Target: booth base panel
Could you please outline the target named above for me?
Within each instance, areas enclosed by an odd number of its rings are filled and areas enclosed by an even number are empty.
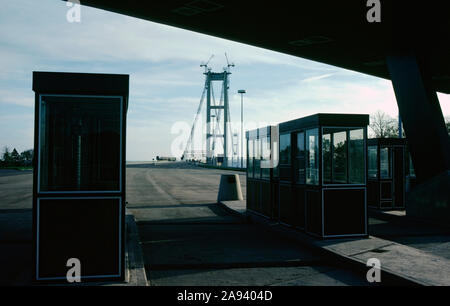
[[[258,214],[267,218],[272,218],[272,197],[271,186],[269,181],[256,180],[252,179],[248,179],[247,182],[247,201],[246,199],[247,210],[254,212]]]
[[[292,224],[293,226],[293,193],[292,186],[287,184],[280,184],[279,187],[279,219],[280,223],[291,226]]]
[[[270,182],[268,181],[261,181],[260,184],[260,195],[261,193],[260,201],[260,205],[261,209],[260,212],[264,215],[270,217],[268,218],[272,218],[272,209],[271,197],[272,199]]]
[[[66,267],[68,259],[73,258],[79,259],[81,268],[81,281],[110,279],[123,280],[122,227],[123,212],[120,198],[37,198],[36,213],[37,214],[35,243],[36,251],[35,261],[36,269],[35,280],[40,281],[66,281],[66,275],[70,267]]]
[[[247,183],[246,184],[247,188],[246,205],[247,210],[253,210],[254,208],[254,201],[255,194],[254,185],[254,181],[249,179],[247,179]]]
[[[364,237],[368,235],[367,230],[367,216],[365,195],[365,189],[325,189],[321,191],[306,191],[306,232],[311,235],[322,238],[357,237]]]

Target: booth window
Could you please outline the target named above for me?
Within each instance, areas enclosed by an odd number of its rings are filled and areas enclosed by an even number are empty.
[[[272,173],[273,177],[279,177],[279,136],[278,134],[274,135],[272,133],[272,137],[276,137],[271,139],[271,157],[273,160],[273,169]]]
[[[248,154],[247,169],[247,173],[248,177],[253,178],[254,152],[254,140],[250,139],[248,141],[247,139],[248,145]]]
[[[301,132],[297,134],[297,140],[296,161],[296,182],[300,184],[304,184],[305,182],[305,136],[304,132]]]
[[[364,129],[358,129],[356,130],[349,130],[349,137],[348,153],[349,157],[348,162],[349,184],[365,184],[365,174],[364,141]]]
[[[369,146],[368,149],[368,177],[374,179],[376,179],[378,176],[377,161],[377,146]]]
[[[262,159],[264,162],[261,167],[261,174],[263,179],[269,179],[270,177],[270,168],[266,167],[271,164],[270,163],[271,153],[271,149],[270,136],[266,136],[261,139],[262,143]]]
[[[283,165],[290,165],[291,163],[291,137],[289,133],[285,133],[287,134],[281,134],[280,137],[280,164]]]
[[[120,191],[121,147],[121,98],[115,97],[56,96],[42,96],[40,104],[40,118],[39,141],[40,150],[39,167],[39,191],[47,192],[62,191]]]
[[[365,144],[364,129],[336,128],[324,128],[322,137],[323,171],[323,180],[324,184],[365,184]]]
[[[337,132],[333,134],[333,159],[332,166],[333,164],[332,171],[333,171],[332,176],[333,183],[347,183],[347,163],[348,159],[347,154],[347,135],[345,131],[342,132]]]
[[[319,143],[318,128],[315,129],[307,130],[306,135],[306,149],[307,153],[306,174],[306,183],[312,185],[318,185],[319,181]]]
[[[384,148],[380,148],[380,175],[381,179],[390,179],[391,177],[391,166],[390,149],[386,147],[382,147]]]
[[[261,177],[261,166],[260,168],[261,160],[261,143],[260,139],[256,139],[254,143],[254,178],[260,179]]]
[[[331,138],[331,134],[323,134],[322,140],[323,152],[322,151],[323,157],[323,177],[324,183],[329,184],[332,182],[332,163]]]

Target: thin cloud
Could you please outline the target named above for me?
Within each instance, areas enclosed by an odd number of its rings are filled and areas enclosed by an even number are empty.
[[[319,80],[330,77],[334,75],[335,74],[331,73],[329,74],[325,74],[317,76],[311,77],[301,80],[301,82],[311,82]]]
[[[27,92],[20,88],[12,88],[14,89],[6,90],[4,89],[0,89],[0,105],[16,105],[30,107],[34,107],[34,95],[30,88],[28,91],[28,95]]]
[[[39,2],[39,11],[46,11],[46,19],[31,9],[35,6],[25,1],[15,0],[3,7],[0,41],[11,59],[14,55],[18,60],[21,55],[31,56],[42,60],[63,59],[67,61],[86,61],[90,62],[101,61],[111,62],[122,61],[146,61],[155,63],[163,61],[170,61],[179,60],[199,63],[208,59],[211,54],[215,54],[212,64],[215,69],[220,69],[226,64],[224,55],[226,51],[232,61],[245,65],[250,65],[260,63],[275,65],[290,65],[300,68],[319,70],[329,70],[333,67],[307,60],[299,60],[295,57],[243,44],[198,33],[109,12],[89,7],[82,6],[82,19],[80,23],[69,23],[64,19],[67,9],[64,2],[44,1]],[[23,19],[16,17],[22,15]]]

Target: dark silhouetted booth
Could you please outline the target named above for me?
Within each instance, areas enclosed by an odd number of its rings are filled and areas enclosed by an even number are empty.
[[[306,232],[322,238],[335,237],[367,236],[366,181],[366,150],[367,128],[369,121],[369,115],[325,114],[317,114],[279,124],[279,166],[277,171],[279,182],[274,182],[279,188],[278,195],[279,215],[281,223],[300,228],[304,228]]]
[[[271,183],[274,176],[274,168],[277,163],[277,157],[272,153],[278,151],[278,129],[275,125],[266,127],[246,132],[247,144],[247,210],[258,214],[268,218],[274,218],[278,216],[278,210],[275,206],[273,185]]]
[[[37,157],[34,163],[33,200],[33,221],[34,281],[66,281],[67,261],[71,258],[77,258],[81,264],[81,281],[92,280],[123,280],[125,268],[124,252],[125,184],[125,151],[126,119],[129,83],[129,75],[33,72],[33,89],[35,93],[35,142],[34,146]]]
[[[374,138],[368,140],[368,206],[384,210],[395,209],[405,209],[405,195],[407,191],[415,185],[415,174],[411,159],[407,149],[407,143],[405,138]]]

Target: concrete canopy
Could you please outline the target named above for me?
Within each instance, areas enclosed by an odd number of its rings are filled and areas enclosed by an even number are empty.
[[[366,16],[372,5],[368,6],[367,2],[377,2],[364,0],[350,1],[292,1],[280,0],[275,2],[219,0],[173,0],[169,1],[115,0],[82,0],[82,4],[147,20],[248,44],[348,69],[383,78],[391,79],[386,64],[386,56],[399,53],[412,52],[424,62],[432,77],[433,87],[436,91],[450,94],[450,43],[450,12],[443,4],[433,3],[419,5],[415,2],[397,1],[380,1],[381,13],[381,23],[369,23]]]

